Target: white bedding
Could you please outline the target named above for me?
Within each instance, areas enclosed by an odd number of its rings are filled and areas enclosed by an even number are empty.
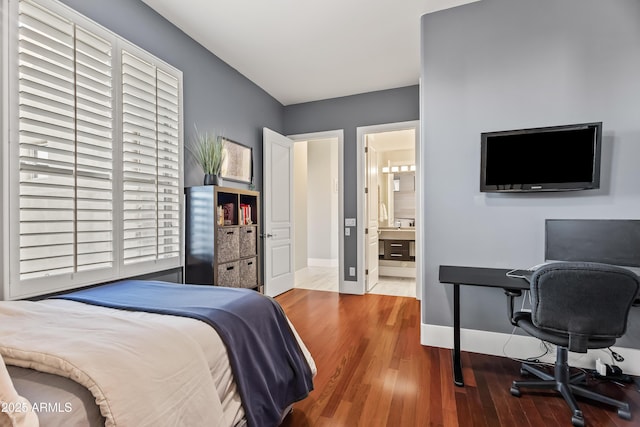
[[[243,419],[244,414],[234,381],[225,347],[217,333],[209,325],[194,319],[140,312],[122,311],[64,300],[47,300],[38,302],[0,302],[0,352],[8,363],[65,376],[81,383],[92,391],[109,425],[163,425],[182,426],[209,425],[234,426]],[[62,366],[55,356],[51,359],[51,347],[59,353],[89,367]],[[295,334],[314,375],[316,370],[314,361],[294,329]],[[124,357],[142,364],[129,370],[120,370]],[[15,350],[26,346],[29,352]],[[30,339],[22,331],[28,328]],[[170,389],[172,383],[177,389]]]

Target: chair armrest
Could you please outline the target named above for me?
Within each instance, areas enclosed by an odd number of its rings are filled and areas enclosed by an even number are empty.
[[[522,296],[522,291],[513,289],[505,289],[504,292],[507,297],[508,305],[508,313],[509,319],[512,325],[517,326],[517,324],[514,319],[514,298]]]
[[[569,335],[568,350],[573,352],[586,353],[589,347],[588,345],[589,341],[589,336],[581,334],[576,334],[570,333]]]

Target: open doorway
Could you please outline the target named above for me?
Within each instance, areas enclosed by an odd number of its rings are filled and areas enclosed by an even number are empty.
[[[372,293],[420,298],[420,290],[416,281],[420,267],[418,230],[419,188],[418,170],[416,164],[419,136],[419,122],[405,122],[358,128],[358,158],[359,162],[358,175],[358,221],[362,226],[362,249],[358,255],[360,270],[365,292]]]
[[[294,256],[295,283],[294,287],[298,288],[338,292],[340,288],[341,240],[340,228],[341,208],[340,138],[335,135],[322,133],[294,136],[290,138],[294,141],[294,165],[293,169],[294,179],[293,197],[294,207],[294,238],[296,250]]]

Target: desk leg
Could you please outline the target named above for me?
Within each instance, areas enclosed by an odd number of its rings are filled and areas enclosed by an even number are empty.
[[[460,284],[454,284],[454,299],[453,303],[454,315],[454,338],[453,361],[453,365],[454,383],[456,386],[463,387],[464,383],[461,364],[460,349]]]

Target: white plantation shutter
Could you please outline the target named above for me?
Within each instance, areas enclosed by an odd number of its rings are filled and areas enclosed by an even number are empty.
[[[156,70],[154,66],[124,51],[122,57],[122,90],[123,108],[122,112],[123,144],[123,187],[124,260],[124,264],[153,260],[157,259],[157,229],[158,225],[157,204],[157,119]]]
[[[29,1],[21,1],[20,9],[18,64],[19,120],[20,274],[20,279],[29,279],[98,268],[111,267],[113,262],[112,185],[112,145],[113,123],[112,115],[111,44],[75,25],[70,21]]]
[[[182,86],[181,73],[54,0],[21,0],[10,8],[16,17],[8,34],[13,55],[9,66],[13,90],[9,106],[10,138],[16,142],[9,145],[12,168],[10,179],[11,206],[9,214],[11,269],[8,298],[18,298],[182,266]]]
[[[180,173],[180,135],[179,80],[144,60],[127,51],[122,51],[123,141],[124,263],[128,264],[161,259],[176,258],[180,256],[180,200],[181,194]]]
[[[111,45],[76,26],[76,112],[77,116],[76,149],[76,159],[77,175],[76,181],[77,269],[81,271],[113,266],[113,162],[112,158],[113,144],[113,116],[111,107],[112,91]]]
[[[181,245],[180,236],[180,202],[181,194],[180,173],[181,169],[180,162],[180,133],[179,82],[177,78],[159,70],[157,71],[158,97],[158,190],[158,257],[163,259],[179,257]]]

